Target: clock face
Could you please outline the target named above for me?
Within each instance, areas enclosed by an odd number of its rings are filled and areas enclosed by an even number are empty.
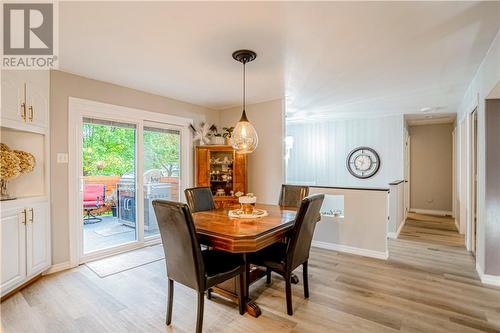
[[[359,147],[350,152],[347,158],[347,167],[349,172],[354,176],[361,179],[370,178],[378,172],[380,165],[380,159],[376,151],[371,148],[365,147]]]

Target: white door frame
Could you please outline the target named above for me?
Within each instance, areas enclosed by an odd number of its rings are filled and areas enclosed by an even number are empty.
[[[410,208],[410,180],[411,182],[410,175],[411,168],[410,157],[411,150],[410,143],[410,138],[409,131],[405,129],[405,146],[404,157],[405,163],[404,161],[405,168],[404,172],[405,176],[404,183],[404,200],[405,206],[404,219],[406,222]]]
[[[143,175],[143,130],[144,124],[155,126],[166,126],[180,130],[181,135],[181,159],[180,190],[180,200],[185,201],[183,191],[193,183],[192,176],[192,140],[189,130],[189,126],[193,121],[187,118],[109,104],[77,98],[69,97],[69,118],[68,122],[69,166],[68,182],[69,188],[69,214],[70,264],[72,268],[82,263],[110,255],[161,242],[160,237],[144,239],[144,217],[142,213],[144,208],[143,191],[136,190],[137,210],[137,241],[115,247],[94,252],[85,256],[83,252],[83,216],[81,195],[83,184],[83,179],[81,174],[82,166],[82,126],[84,117],[94,118],[136,124],[136,175]],[[143,177],[137,176],[136,189],[143,189]]]
[[[479,125],[476,117],[476,124],[474,124],[474,116],[478,117],[478,108],[477,106],[467,115],[468,123],[468,143],[467,141],[468,149],[468,172],[467,183],[468,188],[467,203],[468,210],[466,244],[467,250],[476,253],[477,227],[475,224],[477,223],[477,181],[475,178],[475,174],[477,174],[477,155],[478,139],[477,132]],[[474,155],[476,159],[476,164],[474,167]],[[476,207],[474,207],[475,203]]]

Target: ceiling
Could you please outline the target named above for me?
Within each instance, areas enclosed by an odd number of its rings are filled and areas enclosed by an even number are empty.
[[[430,125],[437,124],[453,124],[456,119],[456,113],[450,113],[428,112],[421,112],[417,114],[405,114],[404,118],[408,126]]]
[[[427,106],[441,112],[455,112],[468,85],[500,28],[500,2],[324,2],[312,3],[290,2],[201,2],[147,2],[59,2],[59,51],[60,69],[81,75],[118,84],[216,109],[232,107],[241,104],[241,65],[230,57],[234,50],[246,47],[257,52],[258,58],[247,66],[247,101],[253,103],[285,97],[287,102],[287,115],[294,118],[354,114],[393,114],[414,113]]]

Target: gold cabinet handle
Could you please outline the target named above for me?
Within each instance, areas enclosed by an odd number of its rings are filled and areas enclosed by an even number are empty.
[[[26,224],[27,220],[27,211],[25,208],[23,211],[24,218],[22,222],[24,224]]]
[[[23,102],[21,104],[22,113],[21,111],[21,116],[24,121],[26,121],[27,116],[26,109],[26,104],[27,103]]]
[[[34,223],[34,209],[32,208],[30,209],[31,215],[30,222],[33,223]]]
[[[34,113],[34,109],[32,105],[31,104],[28,108],[29,112],[29,121],[33,122],[31,121],[33,121]]]
[[[26,92],[27,90],[26,83],[24,83],[23,88],[23,102],[21,104],[22,111],[21,116],[25,122],[27,119],[26,102]]]

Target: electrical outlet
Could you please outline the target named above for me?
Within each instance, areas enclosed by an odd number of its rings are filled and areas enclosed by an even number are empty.
[[[68,153],[57,153],[57,163],[66,164],[69,162],[68,157]]]

